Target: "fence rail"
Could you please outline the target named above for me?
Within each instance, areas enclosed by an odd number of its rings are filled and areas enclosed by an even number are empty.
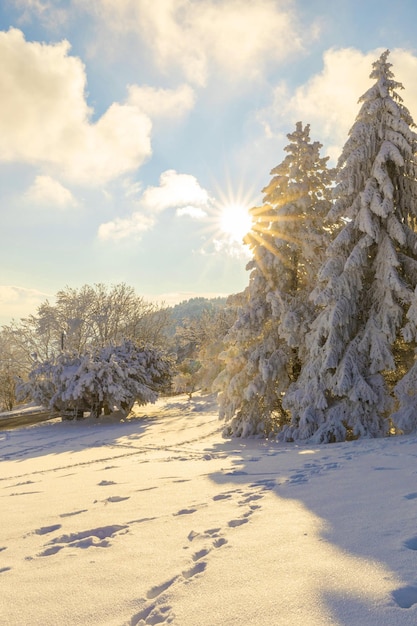
[[[25,413],[19,414],[17,413],[9,417],[4,417],[0,418],[0,430],[15,428],[22,426],[32,425],[41,422],[58,417],[60,413],[48,411],[40,411],[35,413]]]

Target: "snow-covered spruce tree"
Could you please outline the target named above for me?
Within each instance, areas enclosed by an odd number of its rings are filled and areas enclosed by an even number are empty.
[[[103,411],[109,413],[118,410],[128,415],[135,401],[140,404],[154,403],[160,392],[169,389],[171,374],[171,362],[160,350],[149,347],[139,347],[129,340],[125,340],[121,345],[87,350],[81,354],[64,352],[53,359],[36,364],[30,373],[28,382],[21,385],[21,392],[49,409],[72,415],[87,412],[92,416],[99,417]]]
[[[319,442],[341,441],[350,436],[378,437],[386,435],[389,429],[388,417],[392,404],[386,380],[387,374],[395,369],[393,350],[407,324],[406,314],[413,300],[417,279],[417,235],[415,231],[417,210],[417,170],[415,158],[417,136],[412,130],[414,123],[396,90],[403,86],[394,79],[386,50],[374,64],[371,76],[376,82],[361,98],[362,105],[340,157],[334,206],[328,215],[332,220],[345,219],[345,225],[328,248],[326,260],[319,272],[319,283],[314,294],[314,301],[321,309],[307,338],[308,356],[297,381],[288,391],[283,405],[292,412],[292,423],[284,429],[283,438],[287,440],[309,440]]]
[[[271,170],[272,180],[263,191],[265,195],[262,206],[253,208],[251,212],[253,220],[252,230],[246,238],[254,255],[247,267],[250,272],[249,284],[244,293],[244,302],[237,320],[226,337],[226,349],[222,356],[225,365],[216,382],[219,393],[220,417],[226,420],[225,434],[244,437],[255,435],[272,437],[288,420],[288,415],[282,406],[282,396],[291,382],[297,378],[307,325],[312,316],[312,308],[308,298],[327,245],[328,232],[324,228],[324,218],[330,208],[330,190],[333,172],[327,169],[327,158],[320,157],[320,142],[310,142],[310,127],[299,122],[294,132],[287,135],[290,142],[285,150],[288,154],[279,166]]]
[[[417,361],[414,353],[411,360],[409,352],[407,361],[413,360],[409,365],[409,369],[394,387],[394,392],[397,399],[397,410],[391,416],[392,422],[399,431],[408,434],[417,430]],[[417,288],[413,301],[407,312],[407,323],[402,331],[403,337],[411,346],[415,347],[417,343]]]

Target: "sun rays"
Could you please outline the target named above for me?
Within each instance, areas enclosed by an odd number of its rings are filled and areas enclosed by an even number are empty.
[[[226,204],[220,208],[219,223],[220,230],[226,235],[230,237],[233,241],[241,243],[246,235],[251,230],[252,224],[252,218],[249,212],[248,207],[243,204],[237,203],[233,203],[231,204]]]
[[[251,227],[245,235],[244,241],[255,257],[258,257],[257,251],[260,246],[269,251],[270,253],[279,258],[284,265],[288,264],[288,259],[285,253],[285,246],[296,247],[299,245],[299,240],[290,233],[293,229],[291,224],[301,219],[299,215],[280,215],[277,213],[278,207],[266,203],[262,205],[253,207],[249,211],[251,219]]]
[[[204,227],[206,243],[205,248],[207,252],[213,249],[217,252],[222,252],[235,257],[249,257],[250,253],[245,241],[245,237],[252,227],[253,219],[250,213],[250,208],[256,203],[257,197],[252,189],[244,188],[243,184],[236,184],[228,180],[224,188],[215,183],[215,198],[211,198],[211,204],[207,211],[206,223]]]
[[[232,256],[244,257],[257,256],[257,249],[261,246],[279,258],[286,265],[285,246],[293,247],[299,245],[299,241],[292,235],[297,230],[292,224],[300,219],[300,215],[279,215],[279,206],[260,202],[259,194],[256,196],[252,189],[244,188],[243,184],[234,186],[229,180],[225,189],[216,188],[216,199],[211,198],[211,205],[207,213],[207,218],[204,230],[206,234],[206,252],[213,248],[217,252],[223,252]],[[282,199],[282,206],[287,203]]]

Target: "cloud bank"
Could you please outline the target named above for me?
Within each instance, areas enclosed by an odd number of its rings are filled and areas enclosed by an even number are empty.
[[[291,131],[295,123],[300,120],[311,125],[311,137],[318,139],[325,145],[327,153],[336,161],[347,138],[349,130],[353,124],[360,107],[359,98],[373,84],[369,78],[372,68],[372,63],[383,53],[383,48],[364,53],[354,48],[328,49],[323,56],[323,69],[297,88],[291,93],[287,84],[282,81],[274,88],[271,105],[258,113],[258,118],[264,127],[267,136],[283,131],[286,123],[287,132]],[[389,57],[396,80],[403,83],[404,89],[398,91],[415,120],[417,118],[417,87],[415,79],[417,72],[417,57],[410,50],[394,49]]]
[[[12,317],[19,319],[35,313],[38,306],[47,299],[49,295],[38,290],[12,285],[0,285],[0,325],[8,323]]]
[[[104,23],[109,32],[136,32],[146,44],[157,67],[164,73],[180,72],[185,79],[195,85],[205,86],[210,78],[219,73],[227,74],[229,81],[251,80],[262,75],[269,64],[282,60],[303,48],[302,37],[305,45],[306,39],[316,34],[313,24],[308,34],[302,33],[296,17],[295,4],[290,0],[283,0],[278,3],[274,0],[220,0],[76,0],[77,6],[89,11]]]
[[[47,175],[40,175],[35,178],[33,183],[25,194],[26,199],[28,203],[37,205],[50,206],[61,209],[77,205],[76,201],[71,192],[58,181]]]
[[[125,103],[113,102],[102,116],[94,120],[94,112],[86,101],[86,70],[81,60],[69,54],[71,45],[66,41],[53,44],[26,41],[20,29],[13,28],[6,32],[0,32],[0,90],[2,94],[0,101],[0,161],[28,163],[40,168],[48,167],[73,184],[95,185],[104,183],[139,168],[151,155],[152,117],[179,117],[194,107],[194,94],[189,86],[183,85],[176,89],[156,89],[131,85]]]
[[[161,174],[158,186],[148,186],[137,201],[139,209],[126,218],[118,218],[100,225],[98,232],[99,240],[118,240],[130,238],[139,238],[145,232],[153,227],[159,214],[169,209],[175,209],[178,216],[186,215],[197,219],[205,217],[207,214],[205,209],[210,206],[211,200],[207,191],[201,187],[195,176],[178,173],[174,170],[167,170]]]

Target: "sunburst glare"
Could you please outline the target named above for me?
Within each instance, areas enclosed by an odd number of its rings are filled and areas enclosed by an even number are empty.
[[[293,235],[294,230],[289,223],[301,220],[301,215],[277,215],[277,207],[268,203],[262,202],[262,197],[252,189],[244,188],[244,184],[234,186],[229,180],[226,189],[216,185],[216,197],[211,196],[205,210],[204,225],[202,229],[204,242],[202,250],[207,254],[222,252],[235,257],[247,257],[256,254],[257,247],[262,246],[275,255],[282,257],[282,262],[286,262],[280,250],[279,240],[285,245],[291,246],[300,244]],[[281,201],[285,205],[285,198]]]
[[[247,206],[236,202],[234,203],[225,205],[220,207],[219,222],[220,231],[229,236],[231,240],[238,243],[242,242],[245,236],[250,230],[252,226],[252,219]]]
[[[246,257],[250,254],[246,239],[247,233],[251,230],[253,222],[250,210],[259,199],[259,195],[252,189],[245,187],[243,183],[232,183],[229,178],[225,188],[215,183],[216,193],[216,198],[211,198],[211,204],[208,210],[207,226],[204,230],[209,233],[209,238],[206,242],[206,250],[213,249],[217,252],[221,251],[231,256]]]

